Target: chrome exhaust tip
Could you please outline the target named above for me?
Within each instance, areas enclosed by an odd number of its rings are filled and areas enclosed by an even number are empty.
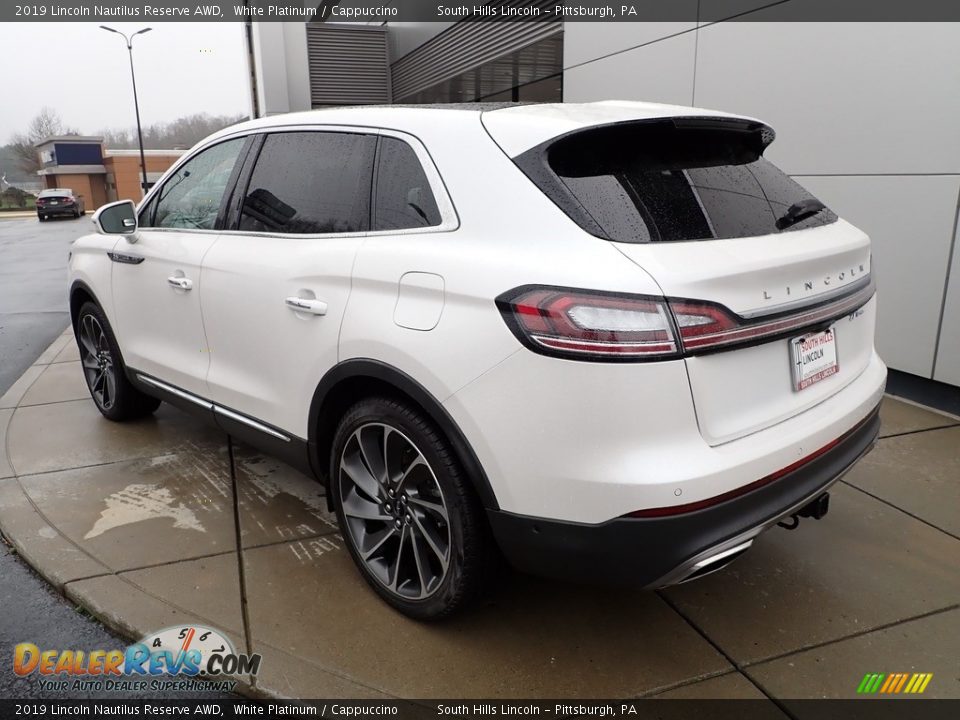
[[[739,544],[698,560],[686,568],[686,572],[672,584],[682,584],[692,580],[700,578],[722,569],[749,549],[755,540],[751,538]]]

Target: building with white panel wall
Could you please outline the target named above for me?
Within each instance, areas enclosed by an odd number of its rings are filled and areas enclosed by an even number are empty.
[[[752,22],[749,15],[721,22],[556,22],[536,30],[503,23],[498,34],[457,23],[389,23],[375,26],[387,35],[383,61],[367,73],[383,72],[394,102],[439,102],[485,100],[587,101],[613,99],[644,100],[698,106],[756,116],[774,126],[779,137],[766,154],[843,217],[867,231],[875,241],[873,266],[881,289],[877,345],[891,369],[960,387],[960,253],[956,253],[960,199],[960,29],[959,23],[858,23]],[[316,78],[303,78],[311,66],[307,41],[312,31],[301,23],[286,23],[283,33],[271,29],[271,47],[285,40],[285,52],[256,55],[263,97],[283,98],[284,92],[272,86],[288,81],[289,105],[267,103],[270,113],[333,103]],[[697,17],[697,0],[675,0],[690,5],[689,18]],[[736,11],[749,11],[752,0],[737,0]]]

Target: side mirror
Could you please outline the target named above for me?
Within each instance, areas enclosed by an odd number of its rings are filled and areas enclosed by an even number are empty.
[[[132,242],[137,229],[137,218],[135,205],[130,199],[111,203],[103,206],[97,210],[92,219],[93,223],[101,234],[117,234],[126,235]]]
[[[420,187],[411,187],[407,193],[407,203],[412,206],[421,207],[423,203],[423,189]]]

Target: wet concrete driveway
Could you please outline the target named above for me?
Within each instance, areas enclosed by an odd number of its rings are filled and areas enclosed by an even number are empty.
[[[133,636],[190,620],[223,629],[239,646],[264,655],[260,676],[253,681],[258,692],[291,697],[710,697],[775,698],[852,697],[866,672],[933,672],[927,696],[960,698],[955,639],[960,633],[960,532],[958,487],[960,420],[888,398],[883,406],[884,436],[876,450],[834,489],[829,517],[820,522],[806,521],[794,532],[774,528],[727,569],[697,582],[660,592],[568,586],[505,572],[501,585],[476,607],[447,623],[424,625],[399,616],[376,598],[354,569],[318,485],[279,462],[238,444],[230,454],[226,436],[165,405],[151,418],[124,426],[102,420],[86,394],[72,337],[64,333],[0,400],[0,432],[6,451],[0,454],[0,527],[24,557],[66,595],[120,631]]]

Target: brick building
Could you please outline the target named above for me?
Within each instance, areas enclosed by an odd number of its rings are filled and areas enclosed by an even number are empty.
[[[142,198],[139,150],[112,150],[104,148],[102,138],[91,136],[66,136],[48,138],[36,144],[42,165],[39,173],[45,188],[69,188],[84,199],[87,210],[94,210],[106,203],[121,199],[138,201]],[[180,150],[145,150],[145,158],[148,182],[153,183],[186,151]]]

